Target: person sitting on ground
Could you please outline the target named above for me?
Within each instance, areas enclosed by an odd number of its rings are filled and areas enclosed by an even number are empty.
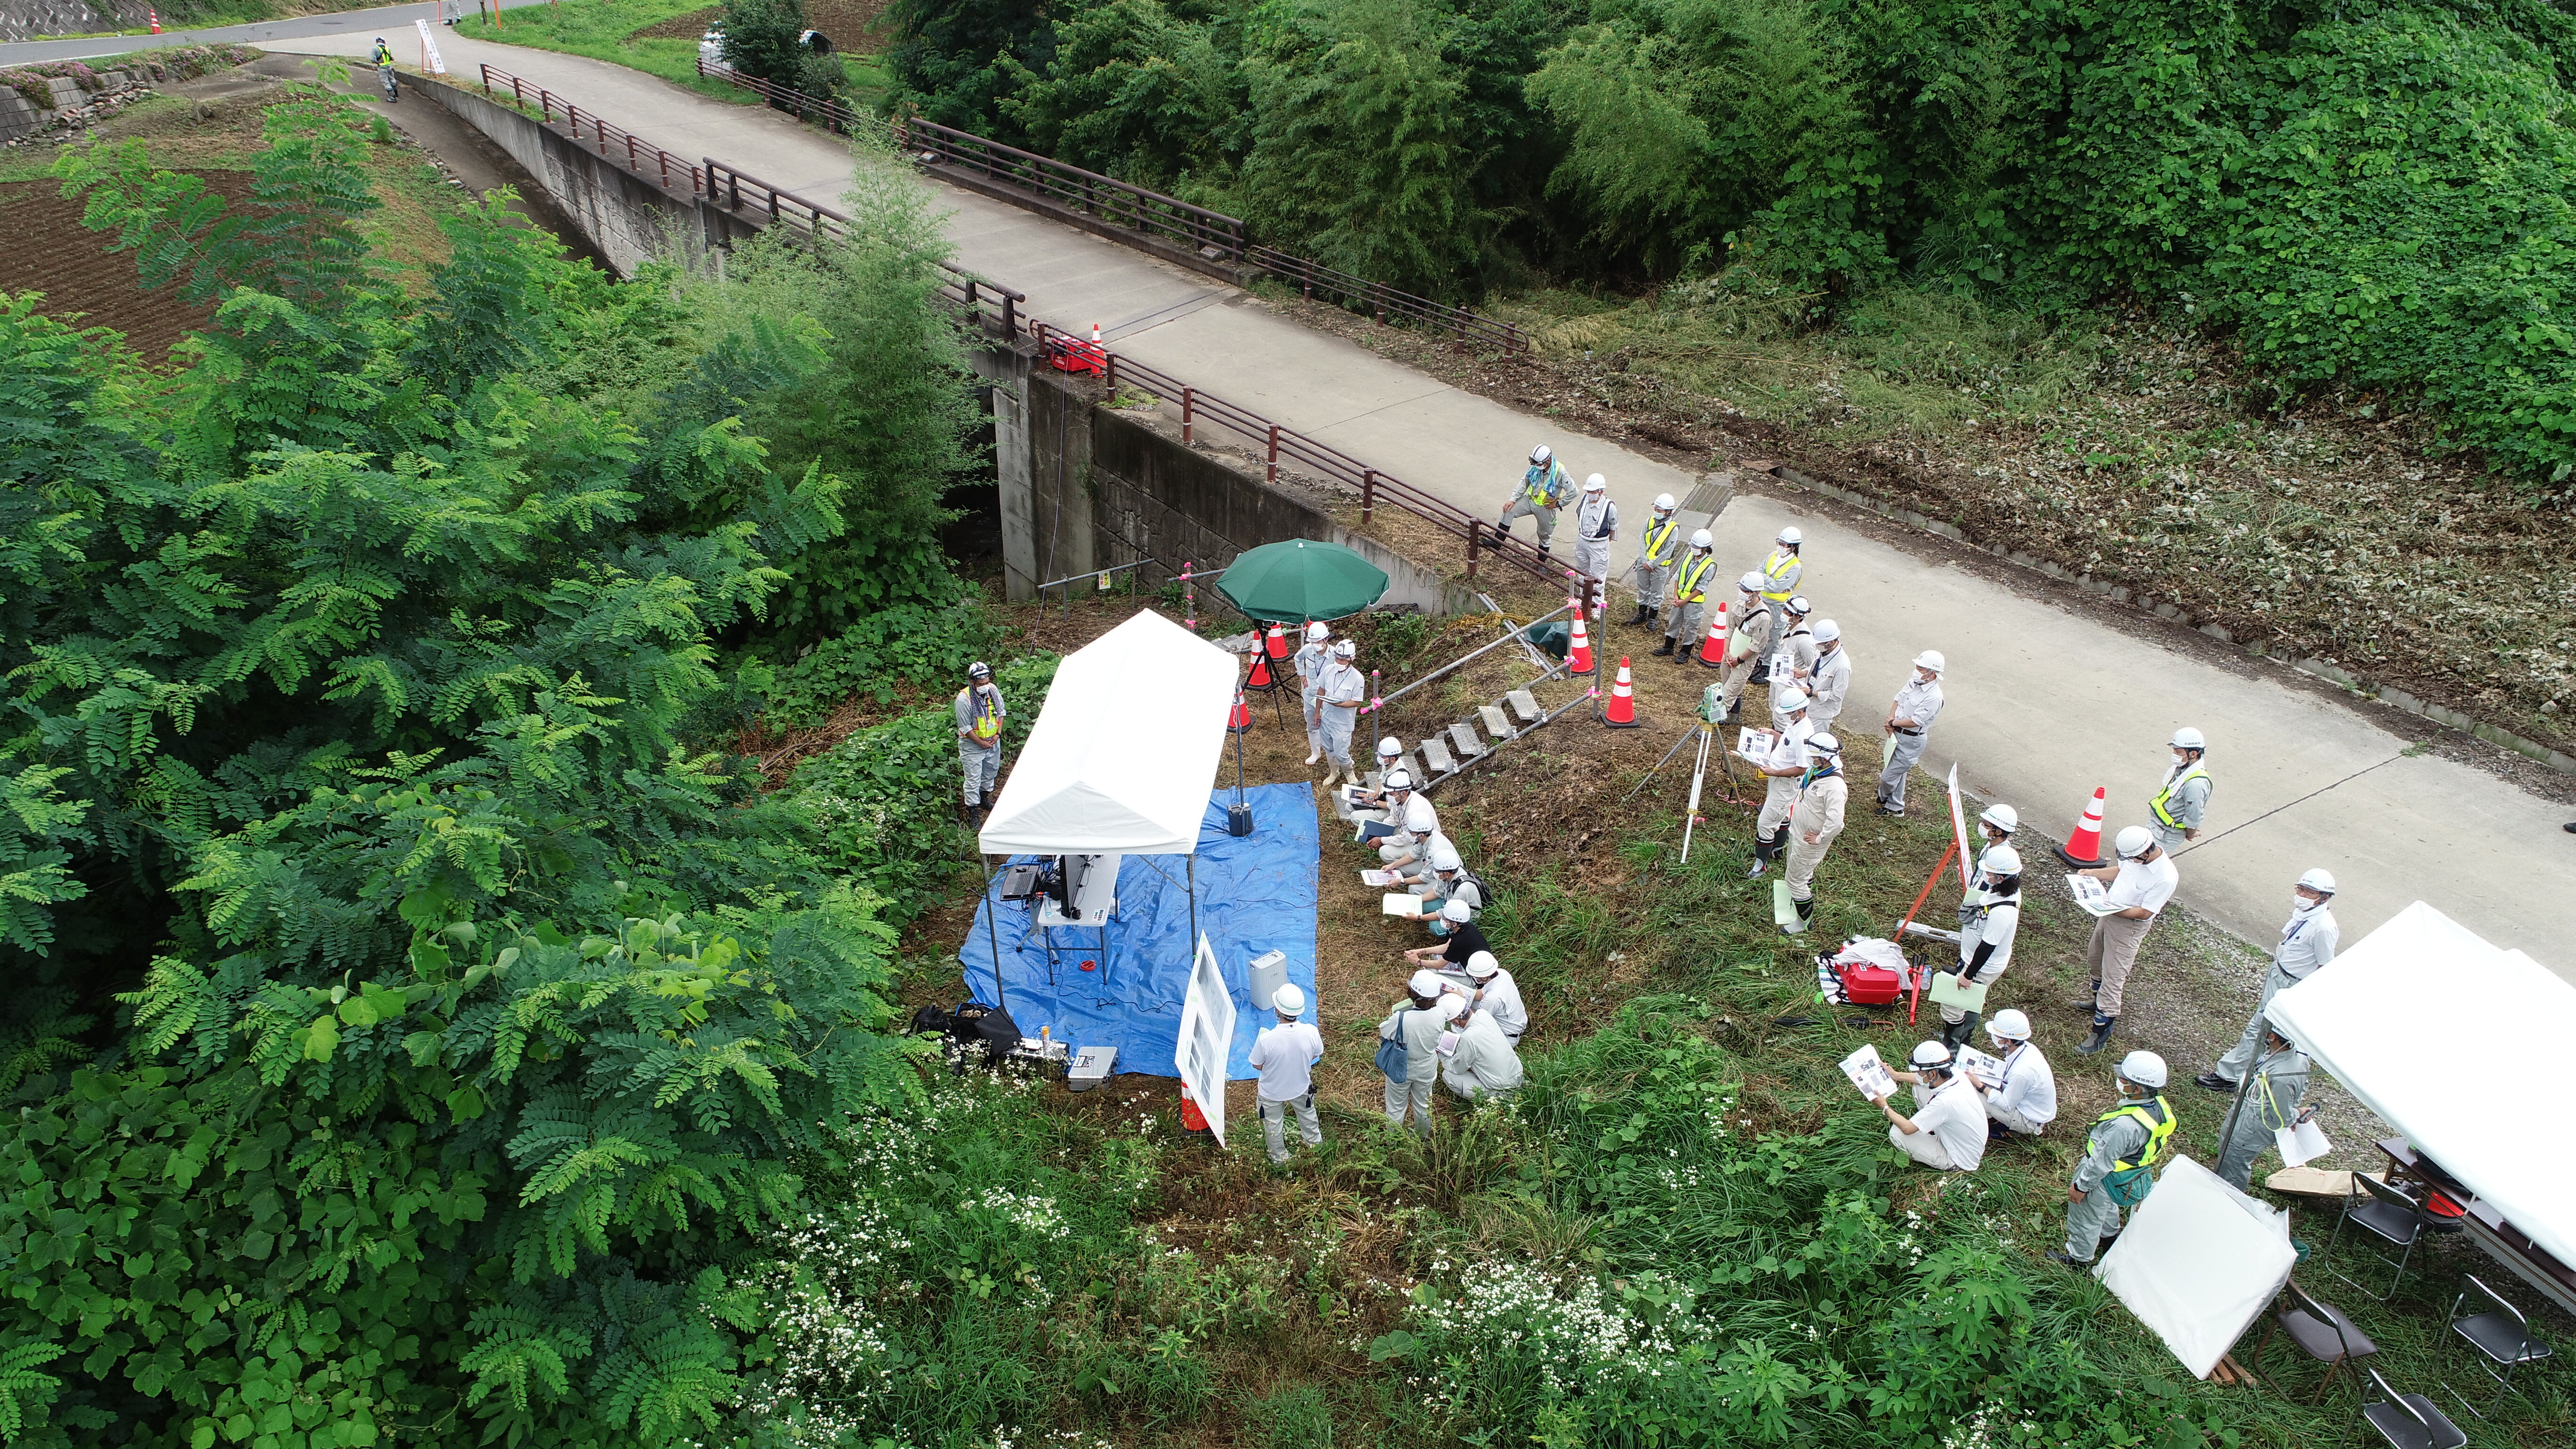
[[[1374,812],[1369,818],[1383,819],[1387,799],[1386,776],[1396,769],[1405,749],[1399,737],[1383,735],[1376,746],[1376,774],[1380,783],[1374,786],[1361,784],[1350,787],[1350,797],[1355,820],[1365,812]]]
[[[1386,774],[1387,819],[1362,823],[1356,838],[1362,842],[1377,841],[1379,857],[1390,870],[1398,870],[1426,857],[1425,843],[1439,832],[1438,814],[1426,796],[1416,790],[1410,772],[1399,767]]]
[[[1985,1105],[1989,1138],[2037,1137],[2058,1112],[2052,1067],[2031,1040],[2031,1025],[2025,1013],[2006,1007],[1994,1014],[1985,1029],[2004,1066],[1996,1080],[1976,1082]]]
[[[1445,891],[1451,883],[1466,875],[1462,868],[1454,868],[1445,875],[1433,862],[1434,857],[1445,859],[1457,857],[1455,847],[1444,834],[1436,832],[1428,838],[1420,854],[1411,859],[1388,863],[1384,868],[1387,872],[1387,882],[1389,890],[1414,890],[1425,897],[1423,911],[1428,912],[1447,899]]]
[[[1885,1096],[1873,1100],[1889,1121],[1889,1142],[1918,1164],[1942,1171],[1974,1171],[1980,1165],[1987,1140],[1986,1115],[1973,1083],[1954,1072],[1951,1050],[1937,1040],[1927,1040],[1916,1045],[1910,1057],[1913,1070],[1890,1073],[1897,1081],[1912,1084],[1918,1110],[1911,1119],[1893,1109]]]
[[[1513,975],[1501,967],[1496,957],[1488,950],[1479,950],[1466,957],[1465,970],[1471,984],[1470,1003],[1481,1011],[1490,1011],[1507,1037],[1517,1044],[1528,1028],[1529,1016]]]
[[[1477,952],[1488,950],[1483,930],[1473,922],[1473,911],[1465,900],[1452,897],[1441,902],[1437,924],[1447,928],[1444,938],[1428,946],[1407,951],[1406,959],[1414,965],[1427,965],[1436,960],[1447,963],[1452,969],[1463,970],[1467,960]]]
[[[1474,1009],[1466,995],[1453,992],[1443,996],[1440,1006],[1450,1025],[1441,1038],[1442,1081],[1458,1097],[1472,1101],[1480,1097],[1514,1090],[1523,1083],[1523,1070],[1514,1047],[1492,1012]]]
[[[1422,970],[1415,972],[1408,983],[1406,1000],[1397,1002],[1377,1033],[1381,1040],[1401,1044],[1405,1054],[1406,1076],[1386,1081],[1385,1108],[1390,1123],[1403,1128],[1410,1117],[1415,1131],[1426,1138],[1432,1130],[1432,1090],[1439,1073],[1438,1044],[1447,1020],[1439,1010],[1444,984],[1436,972]]]
[[[1312,1068],[1324,1056],[1324,1044],[1318,1028],[1299,1019],[1306,1006],[1303,990],[1292,983],[1277,988],[1272,1002],[1279,1024],[1260,1031],[1249,1053],[1249,1064],[1259,1073],[1258,1108],[1269,1158],[1275,1164],[1285,1164],[1290,1156],[1284,1140],[1287,1114],[1295,1110],[1304,1146],[1320,1147],[1322,1140],[1311,1077]]]
[[[1391,867],[1394,879],[1409,888],[1420,885],[1421,907],[1410,919],[1425,921],[1434,936],[1446,936],[1453,919],[1447,913],[1450,901],[1462,901],[1471,915],[1484,909],[1487,903],[1483,881],[1465,868],[1457,850],[1444,834],[1434,834],[1420,864]]]

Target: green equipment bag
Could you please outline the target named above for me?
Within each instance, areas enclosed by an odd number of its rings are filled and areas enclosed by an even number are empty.
[[[2101,1183],[2114,1203],[2122,1207],[2133,1207],[2143,1202],[2153,1188],[2152,1166],[2140,1166],[2122,1171],[2116,1171],[2105,1176]]]

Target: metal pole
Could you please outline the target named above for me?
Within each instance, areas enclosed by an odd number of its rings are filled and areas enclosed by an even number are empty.
[[[1190,929],[1188,949],[1192,961],[1193,971],[1199,935],[1195,912],[1195,839],[1193,839],[1191,853],[1187,859],[1186,871]]]
[[[1698,818],[1706,766],[1714,730],[1704,719],[1698,727],[1699,745],[1686,811],[1686,823],[1679,861],[1686,865],[1695,824]]]
[[[999,868],[987,866],[982,904],[988,930],[988,942],[993,954],[993,967],[997,1009],[1007,1012],[1001,967],[997,928],[994,920],[998,907],[992,896],[992,882]]]
[[[2237,1084],[2237,1091],[2218,1140],[2218,1156],[2223,1156],[2237,1120],[2250,1093],[2250,1085],[2268,1053],[2263,1033],[2273,1030],[2266,1017],[2258,1032],[2254,1056],[2248,1063]]]

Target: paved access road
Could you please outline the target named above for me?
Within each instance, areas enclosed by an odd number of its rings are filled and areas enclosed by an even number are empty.
[[[158,48],[228,42],[256,45],[316,37],[338,37],[363,33],[358,49],[346,53],[363,54],[380,34],[401,51],[402,33],[412,34],[417,51],[415,20],[428,19],[440,35],[442,52],[446,49],[448,32],[441,25],[440,5],[433,2],[310,15],[243,25],[183,30],[171,29],[160,35],[124,36],[20,42],[0,44],[0,66],[125,54]],[[505,9],[546,3],[550,0],[502,0]],[[464,12],[472,12],[472,0],[465,0]],[[456,9],[456,0],[449,0],[451,15]]]
[[[2252,942],[2274,940],[2301,869],[2326,864],[2343,884],[2337,908],[2349,942],[2419,897],[2576,980],[2576,838],[2558,828],[2576,812],[2438,755],[2402,758],[2410,739],[2247,662],[2121,630],[2035,586],[2027,591],[1884,544],[1794,501],[1747,495],[1714,525],[1724,578],[1757,564],[1777,526],[1794,519],[1808,535],[1806,591],[1843,627],[1857,664],[1848,717],[1867,732],[1922,647],[1946,652],[1948,702],[1924,762],[1938,770],[1957,760],[1971,789],[2020,807],[2040,880],[2046,843],[2063,837],[2096,785],[2110,787],[2110,827],[2141,821],[2174,725],[2198,725],[2212,740],[2212,835],[2289,806],[2181,858],[2184,901]],[[1686,497],[1695,479],[1671,467],[1480,398],[1272,314],[1229,287],[971,193],[945,191],[959,263],[1027,293],[1033,314],[1070,329],[1099,324],[1122,352],[1323,440],[1413,483],[1487,515],[1498,512],[1533,442],[1553,444],[1576,474],[1604,472],[1632,535],[1658,491]],[[851,167],[839,142],[760,108],[734,107],[606,62],[448,37],[441,45],[461,79],[487,60],[566,96],[678,154],[713,156],[819,200],[837,199]],[[349,34],[275,47],[359,54],[369,37]],[[1632,544],[1622,540],[1613,567],[1625,568]]]

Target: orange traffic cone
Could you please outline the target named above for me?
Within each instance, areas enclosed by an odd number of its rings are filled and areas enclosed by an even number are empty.
[[[1596,673],[1596,665],[1580,608],[1574,612],[1568,658],[1570,674],[1574,676],[1590,676]]]
[[[2080,868],[2096,868],[2104,863],[2099,859],[2107,788],[2097,788],[2087,805],[2080,821],[2064,845],[2053,848],[2055,853],[2064,864]]]
[[[1266,647],[1269,657],[1275,661],[1284,661],[1290,657],[1291,651],[1288,638],[1283,625],[1273,622],[1266,640]]]
[[[157,17],[157,8],[147,7],[147,13],[151,34],[158,35],[163,33]]]
[[[1239,688],[1229,716],[1228,729],[1238,734],[1248,731],[1252,725],[1252,718],[1249,710],[1244,691]]]
[[[1252,690],[1268,690],[1275,683],[1269,656],[1264,652],[1256,651],[1250,671],[1243,687]]]
[[[1607,727],[1627,729],[1639,727],[1634,711],[1630,659],[1623,655],[1618,668],[1604,720]]]
[[[1729,629],[1726,601],[1721,600],[1716,604],[1709,631],[1700,650],[1699,663],[1710,668],[1723,668],[1728,645]]]

